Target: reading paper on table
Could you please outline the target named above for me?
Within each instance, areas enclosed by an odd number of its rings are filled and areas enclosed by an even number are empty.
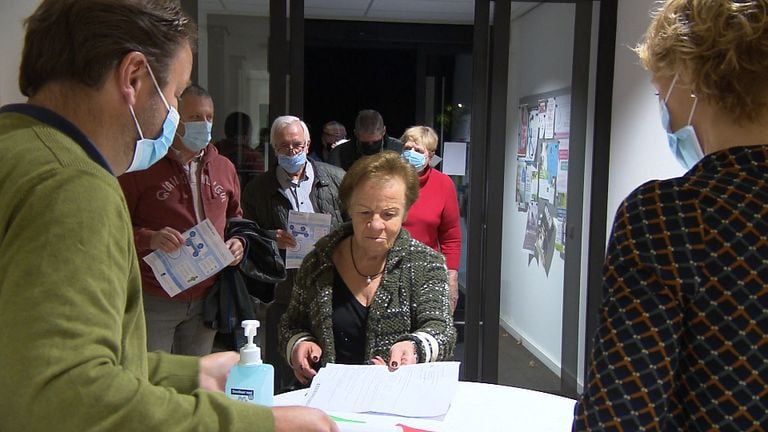
[[[331,224],[331,214],[301,212],[290,210],[286,230],[295,238],[297,246],[286,250],[286,268],[299,268],[304,258],[314,247],[315,242],[329,233]]]
[[[347,412],[372,412],[411,417],[437,417],[447,413],[458,385],[459,362],[436,362],[402,366],[397,370],[391,373],[386,366],[329,364],[320,370],[312,381],[306,405],[326,411]]]
[[[217,273],[233,262],[234,258],[221,237],[207,218],[197,225],[183,233],[185,243],[176,251],[168,253],[158,249],[143,258],[150,265],[156,278],[167,293],[172,297]]]

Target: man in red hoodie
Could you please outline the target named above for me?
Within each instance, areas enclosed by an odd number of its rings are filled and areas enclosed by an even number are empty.
[[[227,219],[241,216],[239,183],[235,167],[228,159],[220,155],[214,145],[210,144],[214,110],[212,98],[204,88],[193,84],[183,91],[179,104],[180,124],[171,148],[166,156],[147,170],[125,174],[119,178],[131,214],[136,248],[140,259],[149,352],[158,350],[180,354],[201,356],[210,353],[216,331],[204,326],[202,316],[203,299],[215,281],[215,275],[172,297],[164,291],[151,269],[142,258],[155,250],[170,252],[180,249],[184,242],[182,233],[207,218],[223,238]],[[243,245],[240,239],[233,238],[225,241],[236,260],[230,265],[237,265],[243,257]]]

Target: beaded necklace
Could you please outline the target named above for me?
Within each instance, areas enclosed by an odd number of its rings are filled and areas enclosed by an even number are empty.
[[[366,275],[359,270],[357,265],[355,259],[353,251],[353,240],[354,239],[350,238],[350,252],[353,266],[357,273],[362,277],[366,278],[366,285],[370,285],[372,281],[383,275],[385,268],[378,272],[370,275]]]

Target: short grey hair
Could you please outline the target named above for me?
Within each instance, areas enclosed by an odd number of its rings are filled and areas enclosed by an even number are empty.
[[[276,135],[285,128],[297,122],[300,123],[303,133],[305,142],[309,142],[310,136],[309,131],[307,125],[300,118],[293,116],[288,115],[282,116],[276,118],[273,123],[271,127],[270,137],[270,141],[273,147],[275,147],[276,139]]]
[[[180,94],[180,99],[182,99],[186,96],[195,96],[201,98],[206,98],[212,100],[212,97],[208,91],[203,87],[197,84],[192,83]]]

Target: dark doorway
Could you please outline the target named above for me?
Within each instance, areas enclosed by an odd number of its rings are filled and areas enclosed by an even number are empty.
[[[307,47],[305,51],[305,120],[310,128],[313,142],[318,143],[322,125],[327,121],[336,120],[345,125],[349,136],[353,133],[355,117],[360,109],[374,109],[380,112],[384,120],[389,135],[399,138],[403,131],[414,123],[415,117],[417,74],[416,66],[416,49],[363,49],[319,47]]]
[[[427,77],[434,77],[441,83],[440,79],[446,78],[447,93],[451,90],[455,54],[472,52],[472,26],[348,21],[306,20],[304,44],[304,118],[309,126],[313,141],[318,143],[322,126],[326,121],[337,120],[346,126],[349,138],[353,135],[355,117],[361,109],[375,109],[381,113],[390,136],[399,138],[405,129],[416,124],[424,124],[425,104],[428,100],[425,91]]]

